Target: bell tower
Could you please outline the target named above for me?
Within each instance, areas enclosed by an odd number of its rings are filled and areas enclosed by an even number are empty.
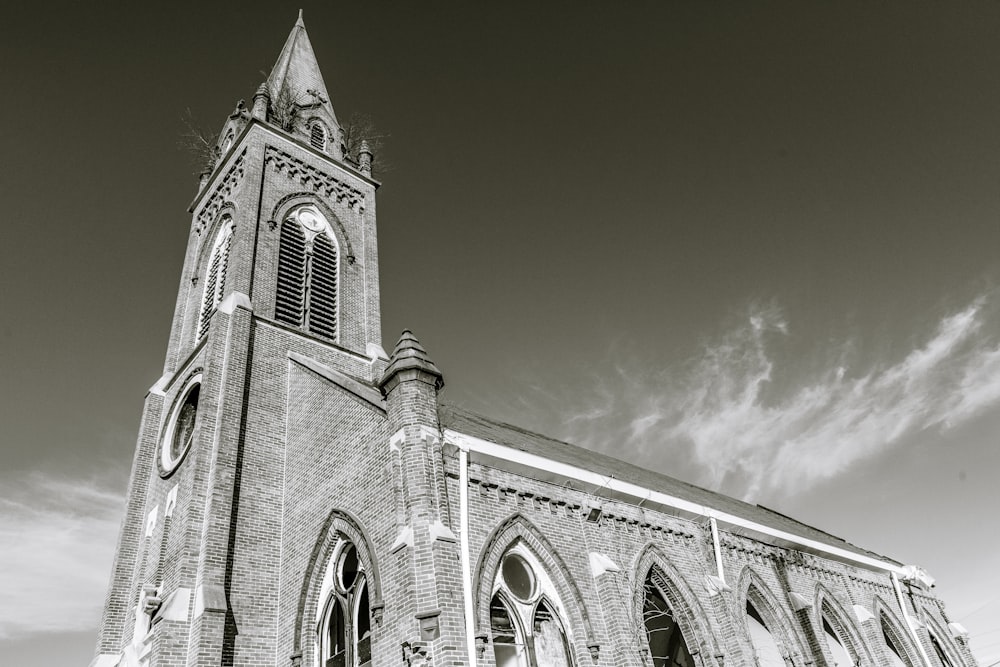
[[[269,75],[246,106],[242,100],[222,125],[211,170],[203,174],[190,210],[190,229],[163,373],[146,395],[121,529],[93,665],[101,667],[163,665],[302,664],[302,651],[310,651],[306,665],[322,650],[336,654],[336,640],[323,644],[311,629],[322,610],[312,601],[329,583],[331,562],[354,552],[352,590],[342,597],[368,606],[368,615],[346,615],[358,665],[361,622],[382,616],[372,543],[394,540],[395,534],[369,536],[363,525],[380,525],[364,511],[393,512],[391,499],[365,496],[357,490],[367,485],[389,494],[385,452],[370,443],[388,440],[385,400],[377,387],[390,362],[381,344],[375,192],[379,184],[372,178],[372,156],[365,143],[349,151],[300,13]]]

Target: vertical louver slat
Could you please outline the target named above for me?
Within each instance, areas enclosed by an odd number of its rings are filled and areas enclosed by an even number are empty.
[[[326,142],[326,133],[324,127],[317,122],[311,125],[310,142],[313,147],[319,150],[325,150]]]
[[[277,290],[275,308],[275,318],[279,321],[296,326],[301,326],[303,322],[306,263],[305,240],[303,232],[298,223],[288,220],[283,223],[280,233]]]
[[[330,338],[335,338],[337,330],[336,308],[337,298],[337,251],[327,235],[321,234],[315,239],[314,244],[309,289],[309,331]]]

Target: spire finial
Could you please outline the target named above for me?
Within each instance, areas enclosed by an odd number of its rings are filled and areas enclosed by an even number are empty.
[[[300,7],[297,20],[295,25],[299,27],[305,27],[304,24],[303,15],[303,11]]]

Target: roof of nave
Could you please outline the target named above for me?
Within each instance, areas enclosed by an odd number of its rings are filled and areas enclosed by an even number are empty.
[[[842,539],[762,506],[748,503],[618,459],[601,453],[541,435],[470,412],[452,405],[442,405],[439,412],[442,429],[448,429],[484,440],[503,445],[559,463],[573,466],[668,495],[777,530],[863,556],[894,564],[897,562],[858,547]]]

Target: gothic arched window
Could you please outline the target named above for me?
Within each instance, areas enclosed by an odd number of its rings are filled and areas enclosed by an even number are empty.
[[[952,663],[945,652],[938,638],[932,631],[928,630],[929,637],[933,648],[938,659],[943,667],[952,667]]]
[[[785,667],[785,662],[780,649],[774,637],[760,614],[750,601],[746,603],[746,618],[747,626],[756,657],[756,664],[760,667]]]
[[[320,122],[316,121],[310,125],[310,144],[315,148],[321,151],[325,151],[327,143],[327,132],[325,127]]]
[[[665,596],[661,586],[656,583],[658,578],[655,569],[651,569],[644,584],[643,617],[650,656],[654,667],[695,667],[695,662],[689,650],[679,624]]]
[[[825,616],[821,620],[827,647],[833,659],[833,667],[853,667],[855,663],[840,636],[833,627]]]
[[[908,661],[904,659],[902,651],[898,648],[896,643],[893,639],[894,632],[890,630],[884,617],[882,619],[881,628],[883,640],[888,650],[886,653],[890,663],[890,667],[909,667]]]
[[[204,287],[198,334],[199,339],[207,333],[212,317],[223,297],[230,250],[232,242],[233,230],[233,222],[227,216],[217,234],[210,253],[204,279]]]
[[[494,592],[490,606],[490,620],[495,662],[497,667],[572,667],[571,649],[560,615],[560,606],[553,586],[543,571],[540,564],[525,548],[519,546],[507,552],[503,558],[494,585]]]
[[[294,209],[282,223],[279,238],[279,249],[275,309],[275,320],[297,327],[303,327],[310,332],[331,339],[337,338],[339,252],[330,224],[315,206],[305,205]]]
[[[355,545],[349,541],[342,540],[328,569],[324,582],[326,596],[319,627],[319,642],[320,667],[365,667],[371,664],[371,618],[367,579]]]

